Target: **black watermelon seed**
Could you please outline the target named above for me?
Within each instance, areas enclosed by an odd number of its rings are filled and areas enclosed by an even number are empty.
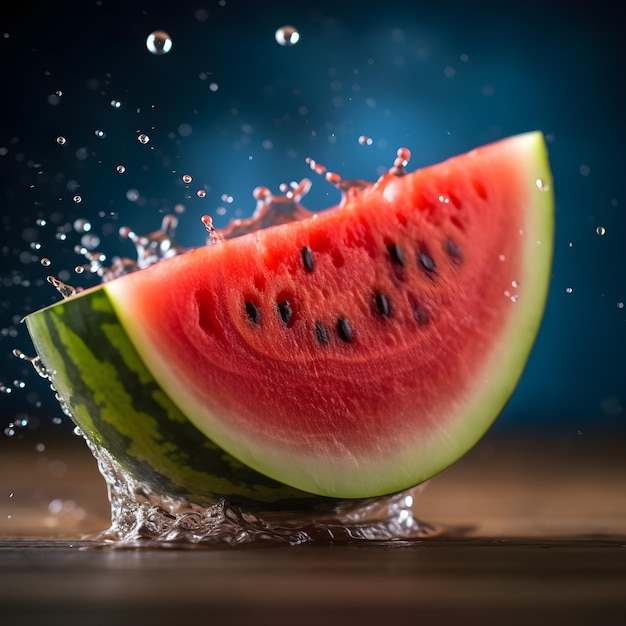
[[[416,306],[413,311],[413,314],[416,321],[420,326],[424,326],[428,324],[430,320],[429,314],[427,310],[420,306]]]
[[[455,262],[460,262],[462,259],[462,255],[460,250],[457,244],[453,240],[448,240],[445,245],[445,249],[448,254],[453,260]]]
[[[435,263],[431,256],[423,252],[419,252],[419,260],[423,268],[430,272],[434,272],[435,268]]]
[[[353,337],[353,331],[348,321],[344,318],[340,318],[337,322],[337,331],[340,338],[344,341],[348,343],[352,341]]]
[[[315,330],[317,338],[320,344],[324,345],[328,344],[329,340],[328,333],[325,326],[321,322],[317,321],[315,324]]]
[[[393,262],[401,266],[404,266],[404,256],[399,246],[395,243],[391,243],[386,247]]]
[[[390,308],[389,303],[387,297],[383,294],[377,294],[375,297],[376,306],[380,314],[386,317],[388,317],[390,313]]]
[[[285,300],[277,304],[280,316],[284,324],[288,325],[292,318],[293,314],[293,310],[289,301]]]
[[[251,321],[255,324],[259,324],[261,319],[261,315],[260,308],[251,301],[246,301],[245,306],[246,312]]]
[[[313,252],[310,247],[304,246],[301,251],[303,261],[305,268],[308,272],[312,272],[314,268]]]

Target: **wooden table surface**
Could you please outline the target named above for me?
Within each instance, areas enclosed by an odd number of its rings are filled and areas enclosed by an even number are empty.
[[[489,436],[457,464],[430,482],[416,504],[417,515],[446,529],[440,537],[396,545],[318,545],[291,547],[156,549],[98,548],[83,537],[108,526],[108,506],[104,484],[86,447],[79,438],[1,442],[0,461],[0,624],[202,624],[398,624],[535,624],[593,625],[626,624],[626,441],[623,434],[599,442],[574,435],[566,438],[542,437],[510,440]]]

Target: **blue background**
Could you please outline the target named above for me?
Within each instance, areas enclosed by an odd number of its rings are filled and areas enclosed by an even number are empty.
[[[109,254],[132,254],[130,243],[119,239],[118,228],[125,224],[140,234],[154,231],[177,204],[184,205],[176,238],[184,245],[200,245],[206,235],[199,216],[210,212],[218,223],[254,211],[253,188],[262,184],[277,192],[280,183],[312,176],[315,185],[303,203],[310,209],[323,209],[339,200],[335,189],[311,172],[304,159],[309,156],[345,177],[373,179],[393,162],[396,149],[404,145],[412,151],[410,170],[511,134],[539,128],[547,137],[555,181],[557,224],[553,278],[545,320],[523,379],[494,429],[500,432],[548,430],[568,436],[626,433],[626,304],[626,182],[624,102],[625,53],[619,8],[608,2],[242,2],[103,2],[27,3],[0,10],[0,57],[3,79],[0,125],[1,222],[0,329],[0,420],[3,429],[18,421],[15,438],[36,429],[71,430],[67,418],[54,425],[61,413],[45,383],[11,353],[14,348],[34,354],[20,317],[60,297],[44,279],[50,273],[76,286],[94,283],[72,270],[82,259],[72,251],[82,236],[71,226],[77,218],[89,218],[101,240],[97,249]],[[170,53],[157,57],[146,50],[145,37],[156,28],[168,31],[174,43]],[[284,23],[296,25],[302,38],[291,48],[277,45],[273,32]],[[151,136],[146,146],[136,141],[138,131]],[[358,145],[360,134],[372,137],[372,146]],[[187,189],[180,177],[186,172],[194,177]],[[127,199],[128,190],[138,190],[138,200]],[[53,261],[50,267],[40,265],[43,256]],[[127,167],[124,175],[116,173],[118,163]],[[68,142],[60,147],[55,137],[64,136]]]

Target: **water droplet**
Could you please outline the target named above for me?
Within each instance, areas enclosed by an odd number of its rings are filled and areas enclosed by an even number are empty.
[[[116,109],[121,108],[122,105],[121,102],[115,99],[112,99],[110,102],[111,107],[116,108]]]
[[[121,174],[122,174],[126,172],[126,168],[125,166],[120,164],[116,167],[116,171]]]
[[[570,294],[573,293],[573,289],[572,287],[568,287],[565,289],[566,293]]]
[[[361,145],[372,145],[373,141],[371,137],[365,135],[361,135],[358,139],[358,143]]]
[[[544,182],[540,177],[536,181],[536,185],[539,190],[542,191],[548,191],[550,190],[550,186],[545,183]]]
[[[64,299],[74,296],[80,290],[64,283],[58,279],[53,276],[48,276],[47,281],[52,284]]]
[[[517,280],[513,280],[511,283],[512,287],[516,288],[519,287],[519,284]]]
[[[90,231],[92,227],[91,223],[85,218],[75,219],[73,226],[75,231],[79,233],[84,233]]]
[[[80,195],[76,195],[73,197],[73,201],[76,203],[81,203],[82,201],[82,197]]]
[[[294,45],[299,41],[300,37],[299,31],[294,27],[290,25],[284,25],[276,30],[275,34],[275,38],[278,43],[282,46],[290,46]]]
[[[596,229],[596,233],[601,236],[604,236],[606,233],[606,228],[603,226],[598,226]]]
[[[336,186],[340,185],[341,181],[341,177],[338,173],[332,172],[326,172],[325,177],[326,180],[330,183]]]
[[[146,47],[153,55],[163,55],[169,52],[172,47],[172,41],[168,33],[162,30],[158,30],[151,33],[148,36],[146,40]]]
[[[617,308],[621,309],[625,309],[624,308],[625,305],[623,301],[619,301],[618,303],[617,301]]]
[[[409,149],[405,147],[402,147],[397,150],[397,156],[396,161],[394,164],[398,166],[406,166],[411,158],[411,153]]]
[[[182,177],[183,182],[187,184],[191,183],[193,179],[192,180],[192,176],[188,174],[184,174]]]
[[[308,157],[304,160],[314,172],[319,175],[323,175],[326,171],[326,167],[323,165],[317,162],[313,159]]]
[[[147,134],[143,133],[140,133],[137,138],[137,139],[140,143],[145,145],[145,144],[149,143],[150,139],[150,138]]]
[[[90,233],[85,233],[81,238],[81,245],[85,248],[89,250],[93,250],[100,245],[100,239],[97,235]]]
[[[56,138],[56,142],[60,145],[65,145],[67,141],[65,137],[63,136],[59,136]]]
[[[201,189],[197,191],[196,195],[200,198],[204,198],[206,195],[206,191],[202,189]]]
[[[94,134],[99,138],[106,138],[106,133],[102,130],[98,129],[94,131]]]
[[[41,265],[47,267],[51,265],[51,262],[49,258],[45,257],[40,260]]]

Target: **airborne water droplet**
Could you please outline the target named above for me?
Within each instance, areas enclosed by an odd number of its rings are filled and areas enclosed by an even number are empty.
[[[300,37],[299,31],[294,27],[290,25],[284,25],[276,30],[275,34],[275,38],[278,43],[282,46],[290,46],[294,45],[299,41]]]
[[[121,174],[122,174],[126,172],[126,168],[125,166],[120,164],[116,167],[116,171]]]
[[[182,177],[183,182],[187,184],[191,183],[193,179],[192,180],[192,176],[188,174],[184,174]]]
[[[64,283],[58,279],[53,276],[48,276],[47,281],[52,284],[64,299],[68,298],[73,296],[81,290],[73,287]]]
[[[45,257],[43,258],[42,258],[40,262],[42,266],[47,267],[51,265],[51,262],[49,258]]]
[[[146,47],[152,54],[160,56],[169,52],[172,47],[172,41],[170,36],[166,31],[158,30],[149,34],[146,40]]]
[[[85,218],[80,218],[75,220],[73,226],[75,231],[79,233],[84,233],[90,231],[92,227],[91,223]]]
[[[65,145],[67,141],[65,137],[61,136],[59,136],[56,138],[56,142],[60,145]]]
[[[596,229],[596,233],[601,236],[604,236],[606,233],[606,228],[603,226],[598,226]]]
[[[138,142],[144,145],[150,142],[150,138],[147,134],[143,133],[140,133],[137,138]]]

